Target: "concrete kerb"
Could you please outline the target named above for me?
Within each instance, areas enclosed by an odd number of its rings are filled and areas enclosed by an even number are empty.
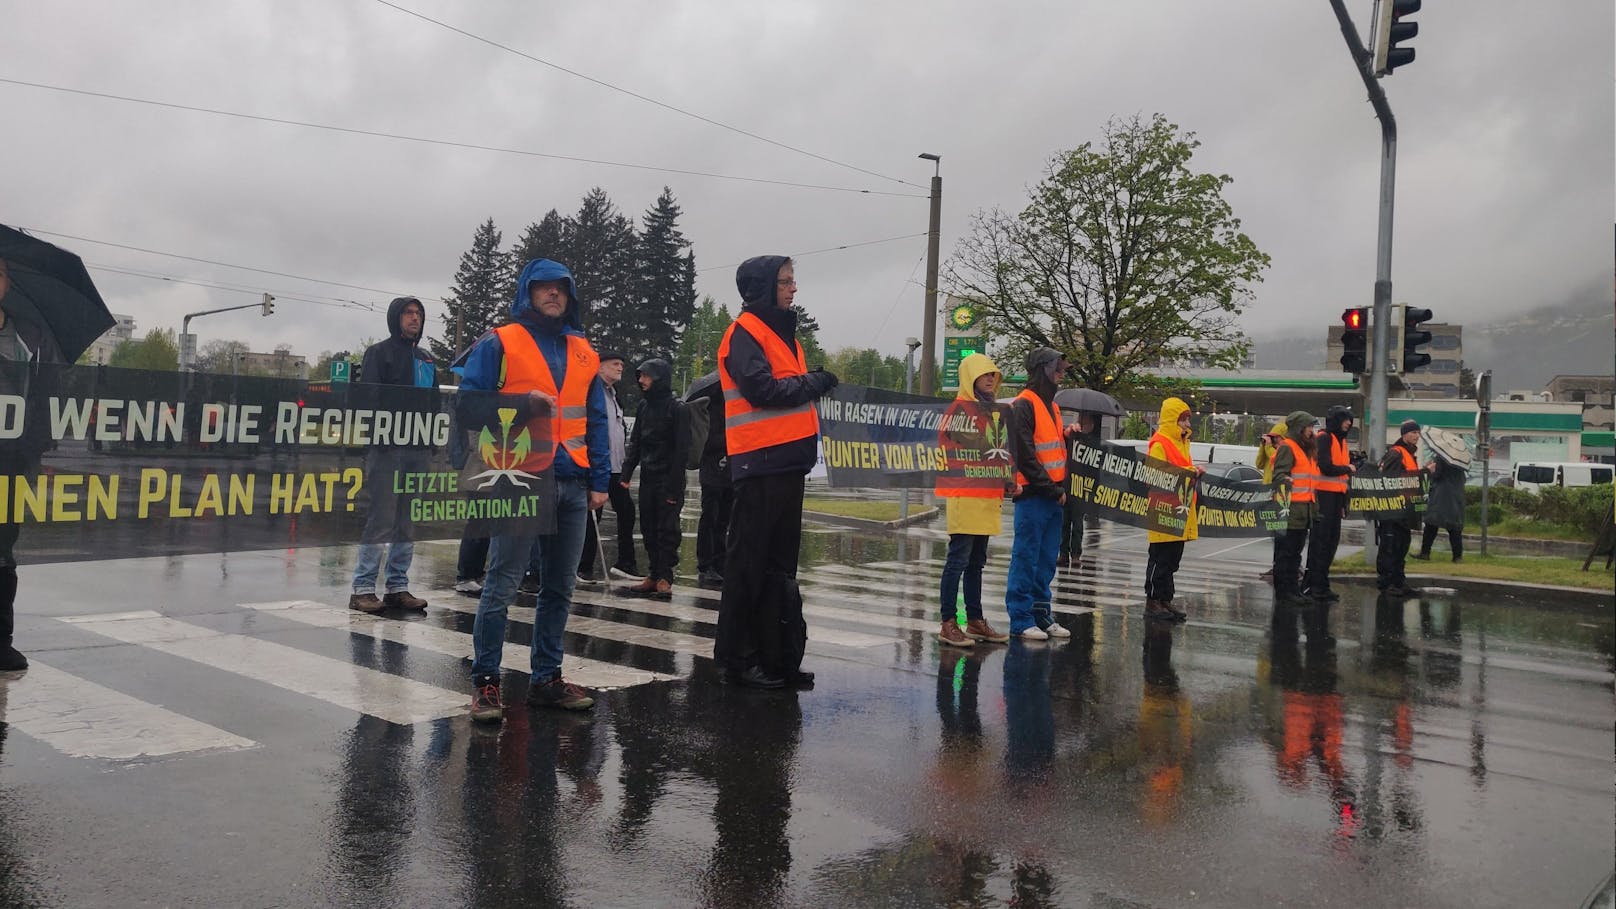
[[[930,522],[939,514],[941,509],[934,507],[920,509],[906,518],[883,522],[874,520],[806,510],[803,513],[803,517],[817,522],[868,530],[895,530]]]
[[[1412,573],[1405,575],[1408,581],[1419,586],[1434,586],[1449,587],[1459,591],[1519,594],[1523,599],[1534,593],[1552,593],[1558,595],[1571,595],[1590,602],[1578,602],[1577,607],[1596,606],[1610,608],[1616,604],[1616,593],[1609,589],[1599,589],[1540,584],[1494,579],[1459,577]],[[1373,586],[1377,579],[1375,574],[1331,574],[1332,579],[1363,586]],[[1529,604],[1535,607],[1554,608],[1555,604],[1535,597]]]

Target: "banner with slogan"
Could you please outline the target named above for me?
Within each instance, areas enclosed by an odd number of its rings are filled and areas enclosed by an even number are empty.
[[[1195,472],[1149,457],[1141,450],[1123,446],[1094,445],[1076,439],[1070,443],[1071,493],[1085,504],[1086,513],[1119,523],[1164,533],[1183,534],[1193,491],[1198,537],[1251,537],[1283,529],[1289,512],[1276,501],[1272,489],[1264,484],[1233,482],[1210,475],[1196,476]]]
[[[549,414],[533,414],[523,396],[452,394],[435,389],[122,369],[102,366],[47,366],[0,362],[0,543],[13,533],[19,562],[67,561],[355,543],[552,532],[554,525],[553,436]]]
[[[819,400],[820,442],[830,484],[839,487],[934,489],[937,484],[1000,487],[1014,479],[1007,405],[922,397],[859,386],[841,385]]]
[[[1358,468],[1349,479],[1348,498],[1348,511],[1363,517],[1378,520],[1394,521],[1417,517],[1424,512],[1426,504],[1426,473],[1420,472],[1411,474],[1384,473],[1374,466],[1366,464]]]

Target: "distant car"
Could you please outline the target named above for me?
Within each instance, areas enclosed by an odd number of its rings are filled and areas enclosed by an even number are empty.
[[[1206,475],[1218,477],[1235,484],[1245,487],[1261,488],[1265,486],[1262,477],[1262,471],[1245,464],[1233,463],[1209,463],[1203,465]]]

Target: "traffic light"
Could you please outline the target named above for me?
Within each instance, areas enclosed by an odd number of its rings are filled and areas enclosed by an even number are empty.
[[[265,293],[262,296],[262,316],[270,316],[274,310],[274,298],[271,294]]]
[[[1421,9],[1421,0],[1379,0],[1374,43],[1374,75],[1378,77],[1390,74],[1398,67],[1412,63],[1416,56],[1415,48],[1397,45],[1407,43],[1418,34],[1418,24],[1408,19]]]
[[[1342,339],[1343,353],[1339,361],[1345,373],[1360,374],[1366,371],[1368,342],[1367,334],[1368,324],[1368,308],[1359,307],[1344,310],[1341,317],[1343,326]]]
[[[1433,358],[1419,349],[1432,341],[1432,333],[1421,329],[1420,324],[1432,320],[1432,310],[1401,305],[1394,317],[1394,325],[1400,326],[1401,344],[1393,350],[1401,349],[1400,358],[1395,358],[1403,373],[1407,373],[1423,367],[1430,363]]]

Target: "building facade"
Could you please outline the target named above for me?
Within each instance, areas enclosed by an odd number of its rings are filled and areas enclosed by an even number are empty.
[[[1578,403],[1583,405],[1583,426],[1585,430],[1608,431],[1616,429],[1616,411],[1613,407],[1613,395],[1616,391],[1616,375],[1556,375],[1548,384],[1546,389],[1550,400],[1565,403]]]

